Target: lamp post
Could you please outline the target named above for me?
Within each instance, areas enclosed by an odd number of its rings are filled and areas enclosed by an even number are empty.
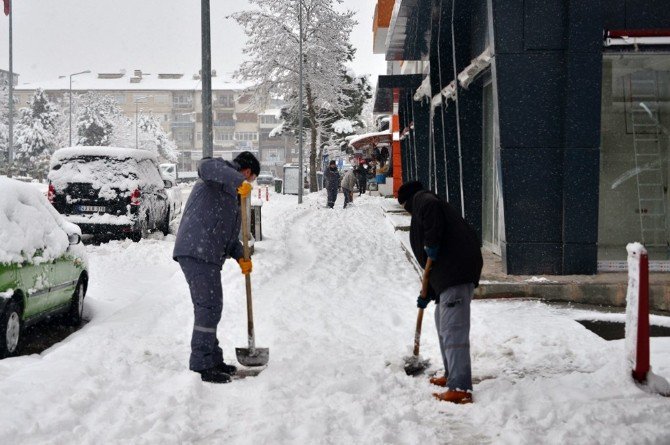
[[[303,35],[302,0],[298,0],[298,6],[299,10],[298,14],[299,18],[299,176],[298,199],[298,203],[301,204],[303,200],[303,190],[304,186],[303,179]]]
[[[72,146],[72,77],[78,75],[91,73],[90,69],[81,72],[75,73],[69,75],[69,146]]]
[[[136,136],[136,149],[138,149],[138,106],[140,102],[140,101],[144,100],[148,98],[148,96],[140,96],[134,98],[135,108],[135,116]]]

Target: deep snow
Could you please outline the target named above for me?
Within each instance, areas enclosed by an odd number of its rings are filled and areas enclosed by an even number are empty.
[[[479,443],[535,444],[540,443],[670,443],[670,399],[642,391],[628,377],[623,341],[605,341],[574,320],[598,315],[587,311],[551,306],[537,301],[493,300],[473,302],[471,339],[475,404],[460,406],[434,401],[427,379],[407,377],[402,369],[402,357],[411,354],[419,279],[380,209],[380,198],[363,196],[343,211],[341,194],[334,210],[325,209],[325,194],[308,194],[300,207],[295,196],[272,195],[263,208],[263,241],[256,242],[252,277],[257,347],[270,347],[270,363],[260,376],[218,386],[204,383],[187,369],[192,310],[186,283],[171,255],[174,236],[159,236],[136,243],[126,241],[88,247],[91,281],[84,314],[91,322],[67,339],[38,355],[0,360],[0,443],[250,443],[408,444]],[[228,262],[223,269],[224,315],[218,331],[226,360],[233,360],[235,347],[246,347],[244,280],[235,262]],[[423,328],[422,355],[431,359],[434,371],[440,367],[438,346],[432,318],[433,309],[430,305]],[[652,366],[656,374],[670,376],[670,338],[652,339]],[[607,317],[623,320],[623,313]]]

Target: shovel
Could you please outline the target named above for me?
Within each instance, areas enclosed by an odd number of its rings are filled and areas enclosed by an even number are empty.
[[[422,359],[419,354],[420,348],[420,341],[424,309],[419,308],[417,317],[414,344],[413,355],[404,358],[404,368],[407,375],[414,376],[422,373],[430,364],[428,359]],[[428,289],[428,279],[432,264],[432,259],[428,258],[422,279],[422,286],[421,295],[423,296],[427,295]]]
[[[255,343],[252,300],[250,274],[245,275],[247,309],[248,335],[248,348],[236,348],[237,361],[244,366],[253,367],[265,366],[269,360],[269,348],[256,348]],[[249,240],[248,224],[247,217],[248,199],[241,196],[242,229],[243,235],[243,249],[244,259],[249,260],[250,257],[248,244]]]

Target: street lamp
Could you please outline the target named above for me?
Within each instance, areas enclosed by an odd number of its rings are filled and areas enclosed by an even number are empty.
[[[72,77],[78,75],[91,73],[90,69],[82,72],[74,73],[69,75],[69,146],[72,146]]]
[[[136,149],[138,149],[138,106],[140,102],[146,99],[148,99],[148,96],[139,96],[134,98],[135,108],[135,116],[136,136]]]
[[[302,0],[298,0],[299,32],[299,176],[298,201],[300,205],[303,201],[303,191],[304,187],[303,178],[303,29]]]

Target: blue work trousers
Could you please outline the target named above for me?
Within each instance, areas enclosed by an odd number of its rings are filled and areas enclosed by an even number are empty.
[[[191,353],[189,363],[189,368],[194,371],[200,371],[214,367],[223,362],[223,355],[217,337],[217,327],[221,317],[223,305],[223,298],[221,280],[221,266],[188,257],[179,257],[178,260],[188,284],[194,309],[194,324],[191,341]]]
[[[449,390],[472,391],[470,347],[469,342],[470,320],[470,306],[474,291],[474,284],[468,283],[449,287],[440,293],[439,300],[435,312],[435,320],[445,372],[448,382],[447,386]]]

